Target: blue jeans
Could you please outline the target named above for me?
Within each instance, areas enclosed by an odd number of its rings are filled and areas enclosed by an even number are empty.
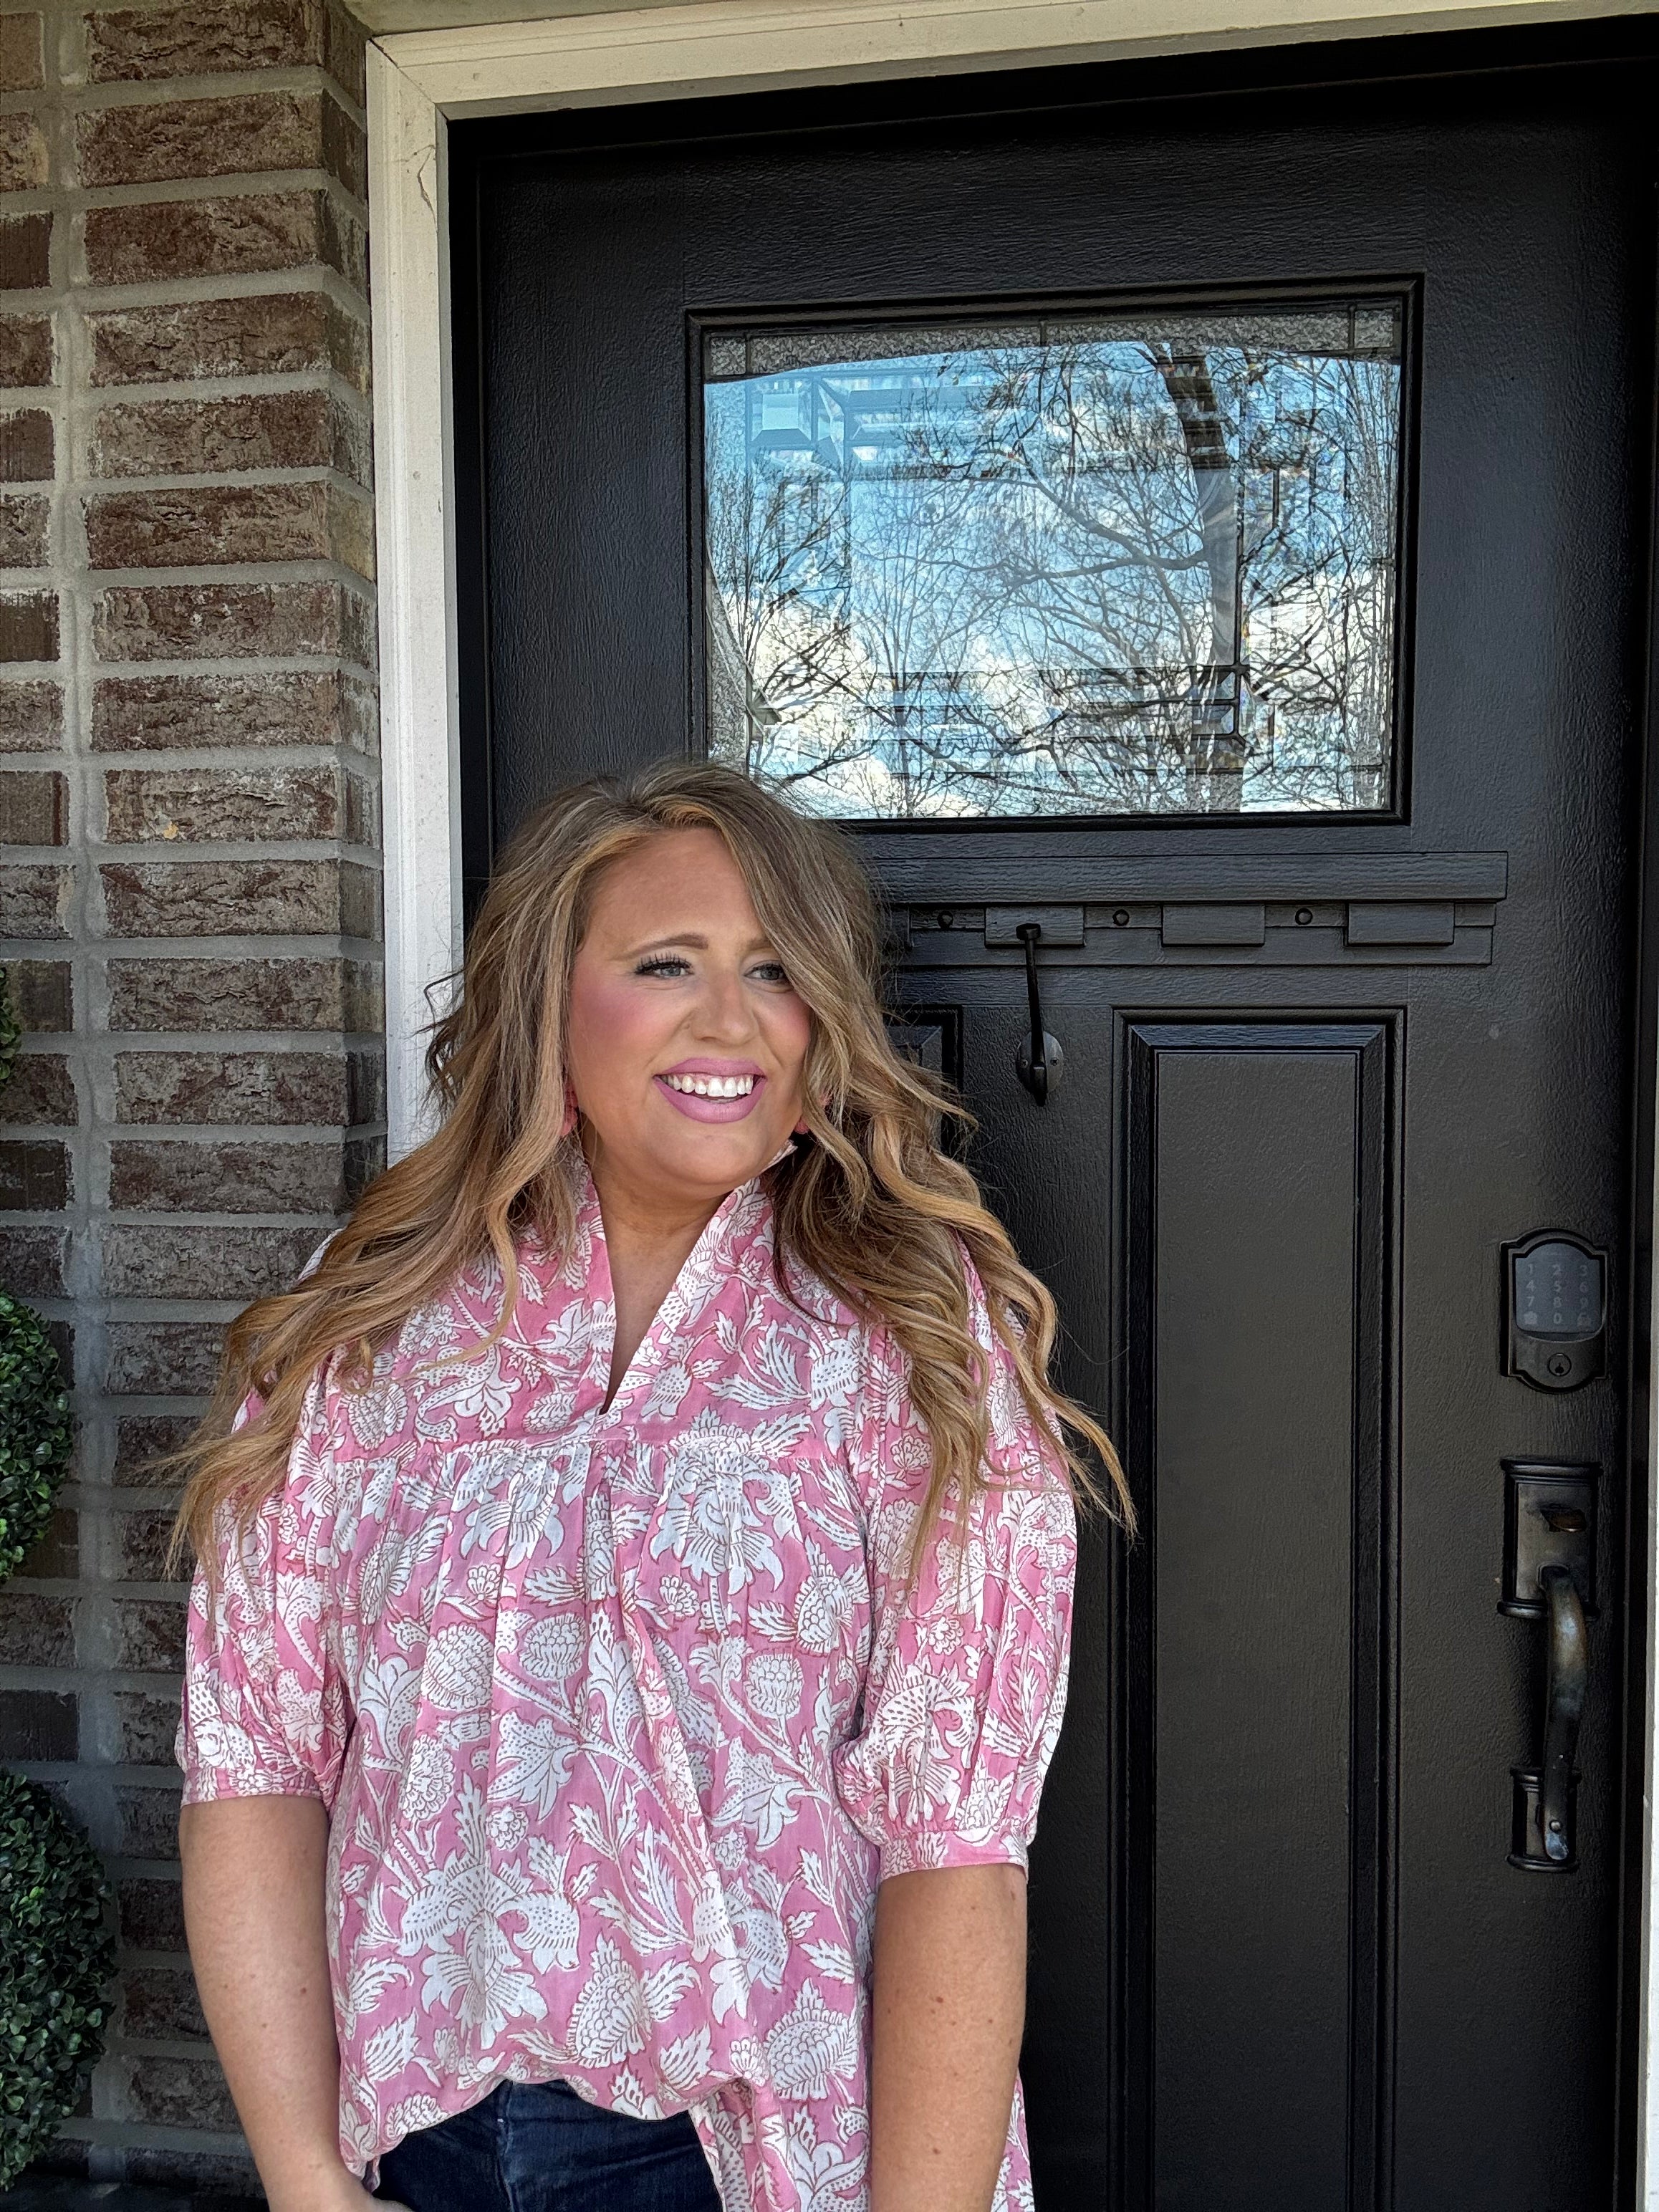
[[[419,2212],[720,2212],[720,2197],[690,2115],[649,2121],[618,2114],[588,2103],[562,2081],[534,2085],[503,2082],[474,2106],[434,2126],[410,2134],[381,2158],[378,2193]]]

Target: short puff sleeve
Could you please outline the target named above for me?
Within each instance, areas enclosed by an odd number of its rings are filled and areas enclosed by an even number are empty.
[[[931,1461],[927,1433],[909,1401],[908,1363],[883,1331],[872,1336],[861,1432],[872,1592],[872,1642],[860,1731],[836,1754],[837,1790],[854,1823],[880,1851],[879,1879],[916,1869],[997,1863],[1025,1865],[1042,1786],[1060,1729],[1066,1695],[1076,1557],[1075,1516],[1061,1453],[1025,1408],[1012,1357],[991,1331],[982,1285],[969,1263],[971,1324],[987,1366],[989,1432],[985,1485],[970,1505],[963,1559],[956,1531],[941,1522],[913,1577],[907,1577],[911,1534],[927,1492]]]
[[[240,1532],[228,1507],[216,1520],[218,1585],[210,1591],[204,1565],[198,1564],[188,1611],[183,1705],[174,1755],[185,1772],[185,1803],[261,1796],[307,1796],[332,1806],[349,1731],[346,1698],[331,1633],[333,1485],[325,1414],[325,1385],[320,1374],[308,1391],[293,1441],[284,1481]],[[258,1410],[258,1400],[249,1399],[238,1418],[239,1426]]]

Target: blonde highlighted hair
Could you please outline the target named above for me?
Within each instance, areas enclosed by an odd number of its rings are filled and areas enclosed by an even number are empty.
[[[939,1148],[941,1115],[967,1119],[963,1107],[895,1050],[881,1013],[877,909],[862,872],[840,836],[720,765],[678,760],[570,787],[550,799],[516,836],[490,882],[451,1008],[434,1026],[426,1062],[442,1118],[438,1133],[370,1185],[309,1275],[247,1308],[230,1327],[209,1414],[180,1460],[189,1475],[176,1534],[213,1569],[216,1518],[226,1505],[245,1523],[281,1485],[307,1387],[322,1362],[343,1349],[343,1380],[367,1380],[375,1349],[488,1250],[500,1261],[506,1290],[499,1335],[518,1293],[517,1241],[532,1230],[554,1251],[568,1249],[575,1224],[579,1134],[567,1129],[563,1044],[571,969],[601,873],[653,836],[693,828],[716,831],[743,874],[761,924],[812,1019],[804,1085],[811,1139],[768,1173],[781,1255],[805,1266],[865,1319],[884,1325],[909,1364],[911,1400],[932,1441],[933,1468],[913,1557],[940,1517],[973,1498],[986,1479],[987,1379],[971,1328],[964,1252],[984,1285],[991,1326],[1010,1356],[1029,1413],[1055,1441],[1078,1496],[1131,1517],[1121,1468],[1103,1429],[1048,1379],[1057,1316],[1050,1293],[1021,1263],[967,1169]],[[250,1392],[264,1401],[254,1419],[233,1425]]]

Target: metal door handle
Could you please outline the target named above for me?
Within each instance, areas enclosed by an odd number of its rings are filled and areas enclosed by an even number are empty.
[[[1023,1042],[1017,1054],[1016,1069],[1019,1079],[1039,1106],[1045,1104],[1050,1091],[1058,1085],[1063,1072],[1064,1054],[1057,1039],[1044,1026],[1035,951],[1042,933],[1042,924],[1030,921],[1018,925],[1016,933],[1024,950],[1030,1032],[1029,1041]]]
[[[1545,1850],[1553,1863],[1566,1863],[1574,1857],[1573,1803],[1577,1751],[1588,1685],[1588,1648],[1584,1610],[1571,1571],[1562,1565],[1546,1565],[1540,1577],[1549,1610],[1545,1733],[1541,1774],[1540,1826]]]

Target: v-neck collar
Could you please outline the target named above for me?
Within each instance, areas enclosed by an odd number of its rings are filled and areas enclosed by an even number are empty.
[[[704,1317],[737,1273],[757,1281],[771,1273],[772,1207],[760,1176],[754,1177],[727,1193],[703,1227],[639,1343],[607,1406],[605,1401],[615,1341],[615,1295],[601,1206],[591,1170],[584,1158],[575,1167],[576,1230],[568,1270],[547,1253],[521,1254],[521,1267],[536,1269],[544,1323],[533,1337],[526,1330],[527,1349],[566,1366],[572,1349],[561,1311],[574,1295],[587,1310],[584,1369],[598,1389],[597,1409],[608,1419],[618,1414],[660,1369],[700,1334]],[[580,1270],[580,1289],[572,1279]]]

